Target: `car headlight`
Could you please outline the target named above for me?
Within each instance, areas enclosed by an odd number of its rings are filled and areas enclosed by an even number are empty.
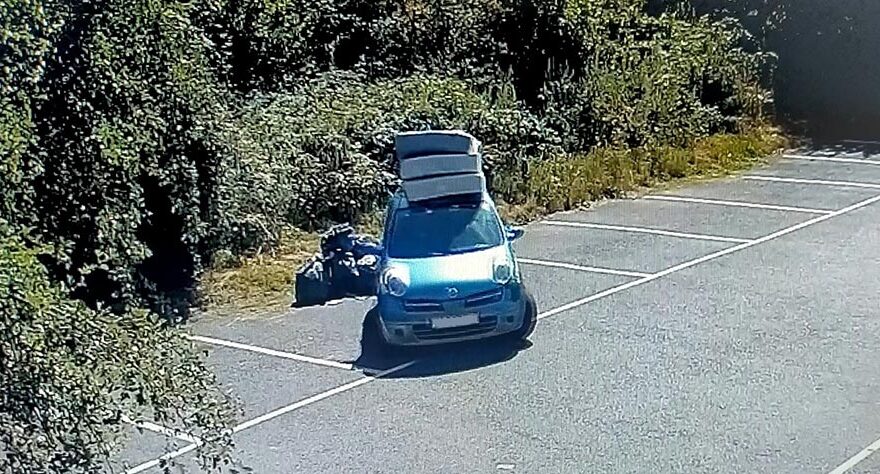
[[[493,264],[493,279],[496,283],[503,284],[507,283],[512,279],[513,275],[513,269],[511,263],[506,259],[501,260],[496,260]]]
[[[382,275],[382,283],[387,292],[396,297],[400,297],[404,295],[410,283],[409,273],[404,267],[389,267]]]

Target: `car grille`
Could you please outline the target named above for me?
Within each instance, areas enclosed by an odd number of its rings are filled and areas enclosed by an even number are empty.
[[[497,288],[492,290],[472,295],[465,299],[465,306],[469,308],[472,307],[477,307],[498,302],[502,300],[503,296],[503,288]]]
[[[430,300],[408,300],[404,302],[404,307],[405,311],[413,313],[424,312],[442,312],[443,310],[442,304],[438,302]]]
[[[483,334],[493,331],[497,325],[497,316],[487,316],[485,317],[480,317],[480,323],[473,325],[460,327],[436,329],[432,328],[430,324],[423,324],[413,325],[413,332],[418,339],[423,340],[439,340],[451,338],[456,338]]]
[[[443,303],[456,302],[464,301],[465,308],[475,308],[499,302],[503,299],[503,288],[494,289],[474,294],[464,298],[447,300],[443,301],[439,300],[429,300],[425,299],[419,300],[405,300],[403,304],[405,311],[412,313],[437,312],[443,312]]]

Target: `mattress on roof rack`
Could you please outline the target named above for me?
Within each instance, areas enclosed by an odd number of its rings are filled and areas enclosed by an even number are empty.
[[[418,179],[433,176],[466,173],[482,173],[482,167],[481,158],[479,154],[450,154],[446,155],[433,155],[412,157],[400,161],[400,175],[401,179],[406,180]]]
[[[415,202],[457,195],[470,195],[486,192],[486,183],[485,176],[481,173],[464,173],[436,176],[419,179],[404,180],[401,185],[408,201]]]
[[[396,158],[401,162],[410,158],[431,155],[470,155],[479,154],[481,144],[475,137],[461,130],[431,130],[427,131],[415,131],[398,133],[395,137],[395,148]]]

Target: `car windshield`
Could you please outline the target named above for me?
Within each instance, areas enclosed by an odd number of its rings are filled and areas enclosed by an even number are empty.
[[[397,211],[393,225],[393,230],[388,245],[389,256],[393,258],[417,258],[462,253],[498,246],[503,243],[503,236],[495,213],[486,204],[470,204],[436,208],[425,208],[419,207]]]

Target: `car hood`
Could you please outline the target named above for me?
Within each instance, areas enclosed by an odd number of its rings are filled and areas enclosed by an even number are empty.
[[[404,267],[408,270],[410,278],[409,287],[404,297],[408,299],[449,299],[448,288],[455,287],[461,297],[499,287],[493,279],[493,262],[507,258],[512,265],[515,265],[506,245],[467,253],[415,259],[388,259],[386,266]]]

